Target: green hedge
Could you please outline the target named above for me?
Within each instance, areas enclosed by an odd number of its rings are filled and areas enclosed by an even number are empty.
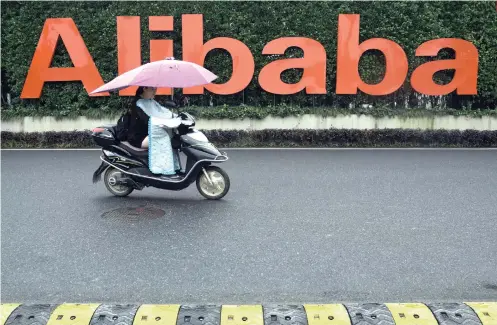
[[[366,108],[358,107],[351,109],[327,107],[303,107],[282,105],[261,107],[220,105],[213,107],[202,107],[190,106],[181,108],[181,110],[189,113],[200,119],[262,119],[269,116],[278,117],[300,116],[306,114],[316,115],[325,117],[331,116],[357,114],[358,115],[367,115],[377,117],[397,117],[401,118],[414,117],[455,116],[465,116],[475,118],[485,116],[490,116],[497,117],[497,109],[492,110],[444,109],[439,108],[430,110],[422,109],[393,109],[388,107]],[[32,110],[27,108],[13,109],[2,111],[2,121],[11,120],[26,116],[37,117],[53,116],[58,119],[69,118],[76,118],[82,115],[88,118],[108,118],[117,120],[122,112],[114,110],[106,110],[94,108],[83,111]]]
[[[409,107],[423,107],[428,102],[437,107],[495,109],[497,102],[497,14],[494,1],[436,1],[313,2],[286,2],[282,1],[246,2],[196,2],[170,1],[158,2],[84,1],[72,2],[21,1],[23,2],[2,2],[1,24],[2,66],[2,91],[11,93],[13,106],[21,111],[54,110],[84,115],[88,109],[119,110],[126,104],[126,98],[89,98],[80,83],[50,83],[45,86],[41,100],[20,101],[19,96],[45,20],[51,17],[73,17],[104,80],[110,80],[117,74],[116,15],[140,15],[142,19],[142,60],[149,61],[149,39],[166,38],[174,40],[176,57],[181,58],[181,14],[200,13],[204,14],[204,30],[205,40],[220,36],[232,37],[241,40],[251,49],[256,63],[256,69],[252,83],[243,93],[229,96],[212,96],[213,105],[240,105],[262,106],[284,104],[291,106],[323,106],[341,108],[368,103],[378,107],[404,107],[407,101]],[[356,96],[335,96],[336,68],[336,46],[338,17],[340,13],[361,14],[361,40],[376,37],[388,38],[401,45],[409,57],[409,74],[404,86],[393,95],[374,97],[363,94]],[[328,95],[308,96],[302,93],[290,96],[276,96],[263,92],[258,85],[257,78],[261,68],[273,59],[261,55],[263,45],[280,36],[299,36],[313,38],[325,46],[327,53],[327,83]],[[457,37],[473,42],[479,50],[478,96],[459,96],[452,94],[442,98],[417,96],[410,87],[408,81],[413,69],[428,59],[414,57],[414,50],[425,41],[443,37]],[[366,82],[378,82],[383,76],[383,56],[373,51],[361,59],[360,72]],[[207,55],[206,66],[220,76],[218,83],[227,81],[231,73],[231,60],[224,51],[214,51]],[[175,32],[166,33],[148,32],[148,15],[174,15]],[[70,66],[71,62],[60,41],[52,66]],[[203,96],[191,96],[195,106],[209,106],[212,97],[207,93]],[[300,71],[294,70],[282,74],[283,81],[292,83],[300,78]],[[437,82],[446,83],[452,79],[452,70],[436,74]],[[452,54],[444,50],[438,58],[449,58]],[[298,50],[289,50],[287,55],[300,55]]]
[[[216,145],[220,147],[497,147],[497,131],[459,131],[437,130],[430,131],[395,129],[375,130],[362,130],[330,129],[328,130],[272,130],[250,131],[228,131],[214,130],[204,131],[207,137]],[[1,132],[2,148],[98,148],[93,142],[89,131],[69,132],[15,133],[9,132]]]

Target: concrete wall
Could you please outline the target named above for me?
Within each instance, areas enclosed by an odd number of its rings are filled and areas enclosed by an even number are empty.
[[[470,129],[477,130],[497,130],[497,117],[480,117],[482,118],[448,116],[407,118],[393,117],[376,118],[372,116],[351,114],[332,117],[324,117],[313,115],[305,115],[298,117],[288,117],[284,118],[270,117],[260,120],[245,119],[241,120],[197,120],[197,128],[206,130],[211,129],[239,129],[250,130],[273,129],[326,129],[333,128],[356,129],[382,129],[387,128],[420,129],[428,130],[435,129],[460,130]],[[35,118],[31,117],[27,117],[20,119],[1,122],[2,131],[24,132],[66,131],[87,130],[106,124],[113,124],[118,119],[89,119],[85,117],[74,119],[57,120],[52,117]]]

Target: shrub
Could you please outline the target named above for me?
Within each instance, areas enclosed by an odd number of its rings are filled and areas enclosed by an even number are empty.
[[[428,131],[401,129],[366,130],[331,129],[327,130],[275,130],[243,131],[207,130],[203,132],[216,145],[220,147],[497,147],[497,131],[479,131],[469,130],[465,131],[433,130]],[[70,132],[15,133],[9,132],[2,132],[2,148],[97,148],[92,139],[89,131]]]

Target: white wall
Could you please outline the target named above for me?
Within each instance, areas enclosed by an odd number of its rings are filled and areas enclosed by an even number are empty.
[[[434,129],[461,130],[469,129],[478,130],[497,130],[497,117],[480,117],[482,118],[448,116],[403,118],[397,117],[390,117],[376,118],[372,116],[351,114],[332,117],[323,117],[315,115],[303,115],[299,117],[288,117],[284,118],[270,117],[260,120],[245,119],[241,120],[198,120],[196,127],[203,130],[216,129],[260,130],[265,129],[326,129],[333,128],[356,129],[378,129],[391,128],[414,129],[423,129],[427,130]],[[52,117],[35,118],[31,117],[26,117],[21,119],[0,122],[2,131],[23,132],[63,131],[90,130],[95,127],[107,124],[114,124],[117,119],[89,119],[82,117],[75,119],[67,119],[57,120]]]

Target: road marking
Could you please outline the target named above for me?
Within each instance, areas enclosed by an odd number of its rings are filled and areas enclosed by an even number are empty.
[[[263,309],[261,305],[222,305],[221,310],[221,320],[220,325],[264,325]]]
[[[480,319],[483,325],[497,325],[497,302],[466,302],[465,304],[469,306],[473,309]]]
[[[419,303],[386,303],[387,308],[391,311],[392,315],[396,325],[438,325],[437,321],[430,309],[426,305]]]
[[[146,304],[140,306],[138,310],[134,319],[133,325],[145,325],[153,323],[155,325],[176,325],[179,311],[181,305],[156,305]]]
[[[303,304],[306,312],[309,325],[351,325],[351,321],[348,313],[346,308],[341,304]]]
[[[90,322],[96,310],[101,304],[61,304],[53,311],[51,316],[46,325],[86,325],[90,324]]]
[[[20,306],[21,304],[12,303],[10,304],[1,304],[0,309],[1,307],[0,316],[0,325],[4,325],[8,318],[16,308]]]

